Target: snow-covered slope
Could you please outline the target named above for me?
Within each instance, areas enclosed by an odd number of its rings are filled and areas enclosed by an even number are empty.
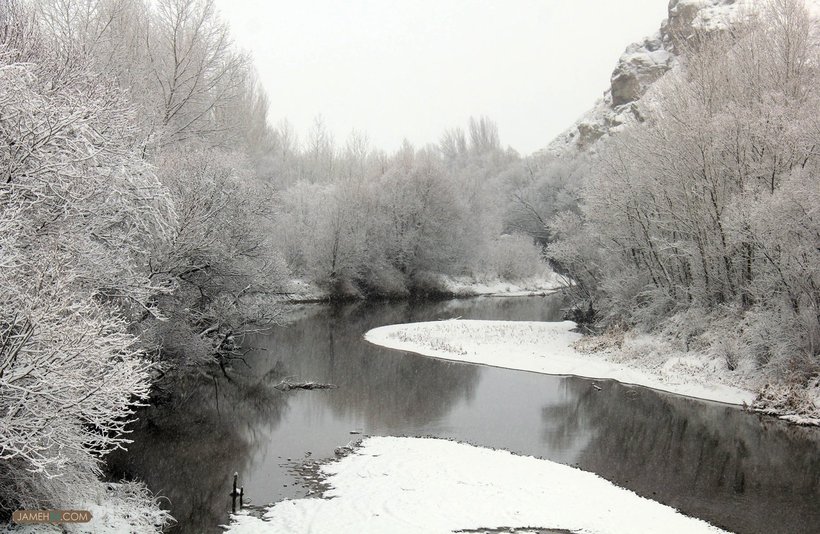
[[[549,153],[563,154],[570,150],[588,150],[600,139],[621,130],[631,123],[642,120],[639,101],[665,73],[676,67],[684,43],[695,34],[719,31],[760,11],[767,0],[670,0],[668,8],[668,18],[663,21],[657,33],[627,47],[612,74],[609,87],[599,101],[571,127],[553,140],[545,150]],[[820,19],[820,0],[805,0],[807,7],[814,17]]]

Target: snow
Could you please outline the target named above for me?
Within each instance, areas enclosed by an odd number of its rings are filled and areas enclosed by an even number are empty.
[[[168,513],[160,508],[143,484],[129,482],[107,484],[108,490],[103,497],[96,502],[88,505],[84,508],[92,512],[92,521],[85,525],[77,524],[75,532],[102,534],[129,532],[133,534],[156,532],[171,521]]]
[[[678,5],[692,4],[699,8],[697,15],[691,24],[693,28],[704,31],[712,31],[724,29],[750,15],[761,13],[766,7],[766,0],[681,0]],[[805,0],[805,6],[810,16],[815,19],[820,17],[820,0]]]
[[[569,375],[600,379],[612,379],[623,383],[643,386],[680,395],[732,404],[751,404],[756,395],[750,391],[727,384],[723,376],[729,372],[721,359],[701,354],[682,353],[664,356],[646,351],[636,351],[633,355],[623,351],[582,353],[573,345],[583,336],[572,331],[577,325],[571,321],[553,322],[449,320],[445,321],[392,325],[373,329],[365,334],[365,339],[372,343],[394,349],[413,352],[432,357],[556,375]]]
[[[620,58],[618,68],[635,72],[640,68],[646,69],[656,66],[669,66],[674,60],[675,56],[661,46],[660,35],[656,34],[652,38],[648,38],[641,44],[636,43],[629,46]],[[653,43],[658,47],[653,50],[649,47]]]
[[[320,302],[328,300],[330,296],[328,292],[318,287],[315,283],[297,278],[287,280],[283,292],[284,293],[279,300],[300,303]]]
[[[457,296],[503,296],[507,297],[543,295],[557,290],[567,285],[566,279],[551,271],[543,276],[514,282],[506,281],[496,278],[490,278],[479,280],[469,277],[455,277],[443,276],[439,278],[439,282],[445,291]]]
[[[802,384],[798,382],[767,381],[760,389],[758,398],[753,406],[758,412],[778,417],[794,424],[805,426],[820,426],[820,377],[815,377],[806,384]]]
[[[611,88],[604,93],[604,97],[596,102],[594,106],[577,120],[571,127],[554,138],[542,152],[556,156],[561,156],[571,152],[575,149],[594,151],[595,140],[626,129],[625,126],[644,119],[635,113],[633,102],[620,106],[613,106]],[[675,18],[684,12],[690,11],[694,17],[686,27],[694,31],[712,32],[724,29],[740,20],[760,12],[764,7],[767,0],[674,0],[670,5],[670,15]],[[647,42],[662,40],[660,33],[656,33],[651,36],[628,46],[615,67],[615,72],[645,73],[653,69],[664,65],[674,69],[677,64],[676,55],[671,51],[661,48],[653,50],[646,47]],[[820,0],[805,0],[805,5],[810,16],[816,20],[820,20]],[[650,90],[658,80],[644,80],[645,89]],[[592,138],[585,132],[593,132]],[[637,101],[644,100],[642,95]]]
[[[160,509],[156,500],[142,483],[131,482],[121,483],[99,483],[96,500],[82,504],[61,507],[60,509],[86,511],[91,512],[92,518],[88,523],[45,524],[25,525],[0,525],[0,533],[33,534],[67,533],[78,534],[153,534],[162,531],[164,527],[173,521],[167,511]]]
[[[417,533],[434,534],[484,528],[570,529],[575,532],[621,534],[677,534],[719,533],[723,531],[700,520],[687,517],[668,507],[616,486],[596,475],[550,461],[438,439],[386,437],[372,437],[350,455],[321,468],[332,488],[321,499],[300,499],[275,503],[261,519],[247,515],[234,515],[227,532],[231,534],[306,533],[320,534]]]
[[[806,426],[820,426],[820,418],[814,418],[792,414],[790,415],[779,415],[779,418],[787,421],[797,425]]]
[[[544,295],[555,291],[567,285],[567,280],[552,271],[548,271],[542,275],[526,279],[513,281],[506,281],[494,276],[481,276],[477,277],[465,276],[431,275],[442,292],[458,297],[487,296],[502,296],[507,297]],[[328,301],[332,298],[330,293],[312,282],[299,279],[290,279],[285,286],[279,301],[294,303],[307,303]]]

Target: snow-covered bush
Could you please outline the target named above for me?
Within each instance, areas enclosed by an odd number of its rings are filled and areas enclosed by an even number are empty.
[[[541,248],[533,243],[532,238],[519,234],[501,235],[498,239],[489,242],[483,261],[485,268],[502,279],[508,281],[520,281],[542,275],[548,267],[542,256]]]
[[[709,331],[713,319],[707,310],[697,307],[689,307],[667,318],[660,329],[661,333],[674,344],[677,350],[686,351],[703,351],[708,349],[710,345],[704,335]]]
[[[59,533],[80,534],[118,534],[126,532],[133,534],[156,534],[173,522],[168,512],[160,508],[157,500],[141,482],[109,483],[94,481],[88,484],[94,488],[83,499],[74,501],[77,508],[89,511],[92,516],[91,522],[58,525],[54,524],[44,524],[30,525],[22,528],[18,525],[9,524],[5,526],[0,525],[0,534],[10,534],[24,532],[28,534],[55,534]]]

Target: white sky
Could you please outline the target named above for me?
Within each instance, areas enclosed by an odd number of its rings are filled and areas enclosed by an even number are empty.
[[[275,123],[286,117],[302,137],[319,114],[340,145],[354,129],[367,134],[372,145],[392,152],[405,137],[418,146],[439,140],[444,129],[466,125],[470,116],[486,115],[498,124],[502,143],[526,155],[546,145],[594,104],[608,86],[610,75],[625,46],[657,31],[666,14],[666,0],[216,0],[239,46],[251,52],[271,103],[270,120]]]

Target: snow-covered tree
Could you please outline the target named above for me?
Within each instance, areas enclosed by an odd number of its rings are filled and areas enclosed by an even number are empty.
[[[157,162],[159,178],[173,199],[177,215],[166,239],[152,241],[148,258],[148,275],[152,282],[175,287],[175,292],[157,298],[161,314],[171,320],[164,321],[145,313],[137,325],[144,341],[164,359],[180,365],[221,361],[233,351],[233,345],[226,347],[228,339],[241,336],[250,323],[269,322],[275,310],[249,312],[245,309],[243,297],[277,290],[284,277],[284,268],[278,252],[270,241],[273,221],[271,215],[272,194],[269,185],[255,178],[252,166],[242,154],[199,150],[190,146],[185,150],[165,149]]]
[[[48,56],[48,50],[19,50],[10,37],[0,47],[0,256],[0,498],[3,508],[55,506],[95,498],[101,456],[127,442],[123,432],[135,405],[147,399],[151,364],[143,356],[136,339],[128,333],[127,315],[131,309],[153,314],[151,296],[171,289],[152,283],[143,267],[151,240],[165,238],[175,215],[168,194],[135,149],[134,111],[114,82],[98,76],[79,61],[71,66]]]
[[[248,58],[233,47],[228,26],[217,14],[214,0],[157,0],[151,13],[146,41],[149,61],[149,75],[155,84],[151,94],[158,98],[156,131],[161,146],[193,139],[224,147],[229,146],[238,127],[232,114],[241,99],[250,72]]]
[[[554,259],[568,268],[589,301],[613,320],[649,327],[676,313],[695,308],[718,314],[733,314],[744,325],[739,334],[749,357],[756,365],[771,365],[779,375],[804,380],[820,367],[818,304],[818,222],[814,206],[819,168],[817,143],[820,130],[815,112],[820,102],[820,40],[805,6],[797,0],[772,0],[758,18],[734,27],[733,31],[692,38],[682,57],[682,65],[662,78],[643,99],[645,122],[617,135],[600,150],[582,199],[582,215],[563,215],[552,223],[561,240],[550,247]]]

